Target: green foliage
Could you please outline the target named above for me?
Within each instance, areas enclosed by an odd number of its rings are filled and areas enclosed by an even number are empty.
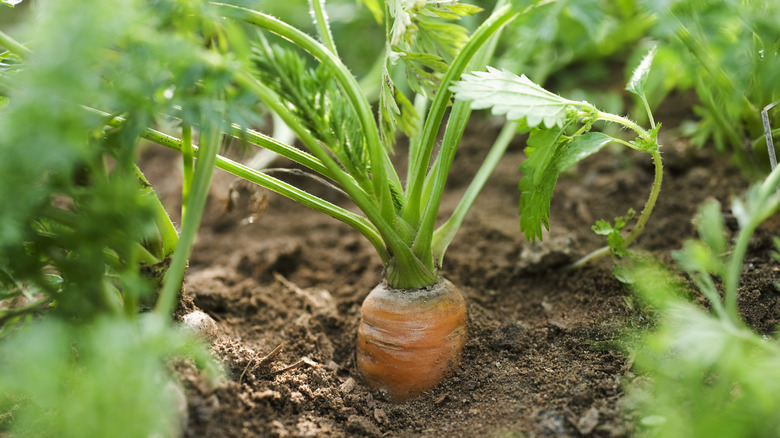
[[[624,216],[615,217],[614,223],[611,223],[605,220],[599,220],[593,225],[592,230],[597,234],[607,236],[607,243],[611,250],[616,256],[621,257],[626,256],[626,242],[621,232],[635,216],[635,212],[633,209],[629,209],[628,213]]]
[[[523,72],[535,82],[543,84],[553,75],[570,77],[577,87],[582,85],[583,75],[608,75],[608,69],[599,74],[600,60],[619,54],[642,38],[653,21],[653,17],[636,0],[558,0],[553,2],[531,1],[525,0],[524,4],[543,3],[540,7],[530,10],[511,25],[498,45],[496,58],[492,63],[510,71]],[[565,67],[577,64],[570,72]]]
[[[542,238],[542,226],[549,229],[550,203],[559,174],[611,142],[617,142],[652,155],[657,168],[657,175],[648,205],[640,219],[637,228],[640,232],[648,217],[660,187],[660,157],[656,138],[657,126],[648,132],[627,119],[600,111],[589,103],[568,100],[546,90],[531,81],[526,77],[488,67],[488,72],[473,72],[466,75],[452,87],[457,99],[469,101],[473,109],[491,108],[494,114],[505,115],[509,120],[518,121],[531,130],[525,151],[528,159],[519,167],[523,174],[519,187],[521,193],[519,205],[521,228],[529,239]],[[613,121],[636,131],[637,139],[630,143],[602,133],[589,131],[597,120]],[[628,86],[643,97],[644,85],[652,60],[652,51],[640,65]],[[624,239],[614,230],[604,233],[620,252],[637,237],[635,233]],[[578,124],[583,125],[575,132],[570,131]],[[603,226],[594,229],[603,230]]]
[[[186,419],[186,407],[183,391],[172,379],[166,363],[176,357],[192,357],[198,365],[206,367],[212,378],[219,374],[206,350],[186,333],[169,328],[157,315],[149,314],[136,322],[99,317],[89,324],[75,326],[58,318],[51,318],[26,326],[0,344],[0,411],[12,415],[13,421],[7,424],[0,419],[0,434],[18,437],[73,437],[101,436],[122,437],[179,436]]]
[[[701,104],[694,109],[700,119],[686,130],[700,146],[711,140],[720,151],[731,151],[744,171],[755,170],[755,158],[767,156],[758,150],[754,158],[744,146],[746,141],[752,142],[755,147],[765,147],[759,112],[767,105],[780,99],[780,41],[776,24],[780,18],[780,6],[779,2],[730,0],[724,1],[676,1],[644,2],[646,8],[658,17],[650,33],[662,44],[663,57],[659,55],[660,67],[669,72],[677,88],[684,89],[694,88]]]
[[[437,278],[438,265],[458,223],[485,182],[489,172],[480,172],[447,226],[447,232],[436,233],[437,214],[447,176],[470,113],[469,107],[457,103],[453,105],[440,148],[435,146],[450,103],[450,85],[470,64],[483,65],[492,50],[492,38],[519,13],[507,5],[502,5],[470,35],[464,28],[450,22],[478,11],[455,1],[437,2],[386,2],[386,38],[381,77],[376,78],[380,92],[379,123],[364,91],[366,82],[358,83],[340,56],[322,2],[310,2],[318,39],[292,25],[260,11],[223,4],[216,6],[224,16],[258,27],[263,36],[246,35],[254,49],[251,67],[234,71],[238,86],[253,93],[295,133],[306,152],[254,131],[241,133],[244,137],[301,164],[335,183],[352,200],[365,216],[360,216],[302,191],[284,181],[258,173],[220,157],[217,163],[230,171],[352,225],[373,243],[385,266],[386,279],[397,288],[415,288],[432,284]],[[398,126],[410,138],[407,179],[405,187],[389,159]],[[409,70],[406,81],[417,95],[411,100],[397,84],[392,64],[401,58]],[[147,137],[180,150],[186,150],[182,142],[148,132]],[[510,138],[504,138],[495,147],[503,152]],[[498,160],[492,159],[485,165],[492,169]]]
[[[395,130],[400,129],[405,135],[410,136],[417,130],[420,116],[409,99],[404,94],[391,73],[393,66],[400,61],[405,67],[406,73],[402,83],[422,97],[433,98],[435,92],[453,60],[469,39],[468,29],[452,22],[482,11],[477,6],[460,4],[458,0],[436,1],[413,1],[393,0],[386,3],[392,25],[387,26],[388,32],[386,39],[386,57],[383,63],[379,115],[382,138],[387,147],[391,147],[395,140]]]
[[[638,295],[658,311],[658,321],[655,328],[644,333],[640,342],[633,347],[636,351],[635,368],[650,378],[648,384],[629,388],[629,396],[640,416],[639,436],[680,437],[705,437],[714,436],[749,437],[776,436],[780,431],[780,423],[776,414],[780,406],[780,343],[777,339],[759,335],[745,326],[737,311],[738,283],[748,243],[757,226],[780,208],[780,197],[776,192],[780,171],[774,171],[763,184],[752,187],[744,198],[734,202],[733,209],[740,221],[740,230],[733,246],[729,247],[720,205],[716,200],[707,201],[700,207],[696,220],[700,238],[686,243],[683,249],[675,254],[678,265],[695,284],[709,302],[712,312],[708,312],[690,302],[682,280],[655,264],[639,263],[633,267],[632,274],[636,280],[633,285]]]
[[[170,327],[170,305],[142,318],[141,310],[154,304],[159,285],[165,281],[174,300],[180,288],[181,269],[167,269],[171,257],[185,261],[193,236],[179,239],[163,207],[136,166],[139,138],[156,119],[176,115],[183,123],[200,127],[202,151],[217,150],[219,142],[209,141],[210,121],[222,126],[222,109],[229,100],[231,119],[242,125],[251,120],[256,101],[232,87],[228,69],[237,59],[218,56],[221,38],[237,30],[214,20],[205,3],[182,1],[109,0],[104,2],[38,2],[31,20],[14,28],[24,46],[0,32],[0,45],[9,51],[0,53],[0,93],[4,98],[0,117],[0,204],[0,261],[0,411],[5,420],[0,429],[15,436],[127,436],[176,435],[180,427],[174,391],[165,389],[171,380],[165,367],[172,354],[194,356],[200,365],[212,366],[204,346]],[[182,229],[197,227],[198,210],[190,209]],[[122,115],[124,124],[108,126],[113,117],[94,108]],[[203,184],[207,172],[196,169],[191,185]],[[238,58],[249,53],[237,50],[232,55]],[[209,162],[202,155],[198,165]]]
[[[256,69],[256,77],[275,91],[282,102],[291,109],[293,114],[322,144],[326,145],[351,174],[360,175],[370,172],[365,139],[360,130],[356,113],[339,87],[330,68],[323,63],[314,68],[309,67],[305,58],[297,51],[277,45],[270,45],[266,40],[262,40],[253,47],[253,59]]]
[[[440,79],[452,61],[468,40],[468,30],[462,26],[446,21],[450,20],[459,20],[463,17],[470,16],[482,10],[474,5],[459,4],[458,0],[434,1],[429,0],[415,1],[389,0],[388,5],[389,13],[393,20],[388,39],[390,50],[388,56],[392,62],[402,60],[407,67],[407,76],[410,88],[416,93],[428,96],[438,87]]]

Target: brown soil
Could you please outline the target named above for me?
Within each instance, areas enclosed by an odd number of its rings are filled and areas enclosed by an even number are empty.
[[[209,386],[196,375],[184,373],[189,404],[188,437],[340,436],[445,437],[578,436],[629,436],[632,418],[622,410],[623,386],[634,380],[629,359],[620,349],[621,333],[626,325],[643,324],[643,314],[632,305],[630,291],[613,277],[609,259],[573,272],[559,273],[556,268],[597,248],[605,243],[589,229],[596,220],[624,214],[630,206],[640,210],[652,184],[652,162],[644,155],[621,149],[602,151],[560,178],[552,203],[551,230],[542,243],[528,243],[520,233],[517,215],[519,165],[523,159],[521,141],[515,142],[476,203],[447,254],[442,274],[459,287],[468,301],[470,337],[459,370],[427,395],[403,404],[393,404],[363,385],[355,367],[354,347],[361,301],[382,276],[381,263],[368,242],[347,226],[274,194],[258,191],[251,205],[266,207],[260,214],[245,205],[225,214],[223,208],[232,176],[218,173],[210,205],[186,278],[185,291],[194,304],[216,320],[219,331],[212,347],[224,361],[228,380]],[[695,237],[691,220],[699,203],[712,196],[727,206],[730,197],[742,193],[747,185],[726,159],[668,136],[662,139],[666,167],[661,199],[644,233],[634,246],[668,262],[686,238]],[[749,321],[761,331],[772,331],[778,323],[777,265],[768,257],[770,233],[762,233],[750,258],[742,302]],[[441,213],[451,212],[498,128],[483,121],[471,125],[456,162]],[[175,156],[156,148],[148,150],[148,176],[171,205],[176,205],[176,178],[169,179]],[[307,189],[343,205],[349,205],[341,195],[312,181],[298,179]]]

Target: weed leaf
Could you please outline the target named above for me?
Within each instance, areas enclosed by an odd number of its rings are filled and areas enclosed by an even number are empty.
[[[564,126],[555,129],[546,129],[536,128],[532,130],[528,140],[528,146],[525,151],[528,157],[519,168],[524,175],[519,184],[519,189],[521,193],[519,204],[521,229],[529,240],[536,238],[542,239],[542,225],[549,230],[549,223],[550,205],[553,192],[559,173],[556,165],[552,164],[555,153],[566,144],[560,144]]]
[[[652,62],[656,52],[656,47],[653,47],[644,57],[633,73],[625,89],[636,95],[642,96],[645,92],[645,86]]]
[[[537,237],[541,239],[542,225],[549,230],[549,211],[552,194],[559,174],[614,140],[611,136],[597,132],[583,134],[572,139],[562,136],[565,125],[552,129],[533,128],[525,151],[529,158],[519,167],[524,175],[519,184],[521,195],[520,200],[521,228],[529,239]],[[597,229],[599,222],[593,230],[599,233],[598,229],[603,229],[603,234],[611,237],[615,234],[622,238],[607,221],[601,221],[603,226]],[[615,247],[623,247],[617,243]]]
[[[555,126],[562,127],[567,119],[567,114],[573,102],[559,96],[544,89],[530,80],[524,75],[518,76],[506,70],[502,71],[488,66],[488,72],[474,72],[464,75],[461,81],[457,82],[451,89],[458,99],[470,101],[472,109],[482,109],[491,108],[493,115],[506,115],[507,119],[514,121],[525,119],[529,127],[534,127],[541,124],[549,129]]]
[[[574,138],[562,152],[560,157],[556,159],[556,164],[558,172],[562,172],[583,159],[599,151],[601,148],[615,140],[614,138],[606,134],[599,132],[589,132]]]

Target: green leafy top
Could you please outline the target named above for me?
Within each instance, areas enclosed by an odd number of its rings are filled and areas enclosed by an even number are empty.
[[[658,195],[662,173],[657,141],[657,125],[648,131],[626,118],[600,111],[589,103],[568,100],[546,90],[531,81],[524,75],[518,76],[508,71],[488,67],[486,72],[473,72],[465,75],[450,88],[458,99],[470,102],[471,108],[478,109],[490,108],[494,114],[505,115],[509,120],[521,122],[530,132],[525,151],[528,158],[519,169],[524,173],[519,185],[521,193],[519,204],[521,229],[529,239],[542,238],[542,227],[549,229],[550,204],[556,182],[561,172],[610,143],[616,142],[652,155],[656,166],[656,177],[648,203],[632,233],[623,241],[619,233],[624,224],[607,231],[603,226],[598,229],[608,236],[617,253],[634,240],[643,227]],[[633,130],[637,135],[637,139],[630,142],[601,133],[590,133],[593,124],[600,120],[618,123]],[[629,86],[644,99],[644,85],[653,55],[652,50],[640,65]],[[580,123],[578,130],[573,128]]]
[[[411,136],[419,122],[419,117],[411,102],[396,85],[390,73],[393,65],[401,61],[406,67],[406,84],[414,93],[432,98],[451,62],[469,39],[468,29],[452,22],[474,14],[482,10],[478,7],[459,3],[459,0],[389,0],[386,7],[393,24],[388,27],[386,57],[382,74],[383,78],[380,97],[380,123],[383,140],[389,148],[395,141],[395,131],[398,127],[406,136]]]
[[[528,127],[535,127],[541,124],[547,128],[562,127],[569,118],[572,105],[582,105],[586,103],[570,101],[546,90],[531,81],[524,75],[518,76],[506,70],[501,71],[488,66],[487,72],[473,72],[465,75],[451,89],[459,99],[471,101],[471,108],[476,109],[491,108],[492,113],[498,115],[505,115],[510,120],[525,120]]]

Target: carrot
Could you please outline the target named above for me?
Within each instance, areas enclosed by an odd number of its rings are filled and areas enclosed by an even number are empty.
[[[433,388],[459,365],[463,348],[467,338],[465,300],[459,291],[447,280],[441,279],[430,287],[408,290],[391,288],[384,281],[371,291],[362,305],[362,317],[358,332],[357,366],[367,386],[383,391],[395,402],[402,402],[419,395]]]

